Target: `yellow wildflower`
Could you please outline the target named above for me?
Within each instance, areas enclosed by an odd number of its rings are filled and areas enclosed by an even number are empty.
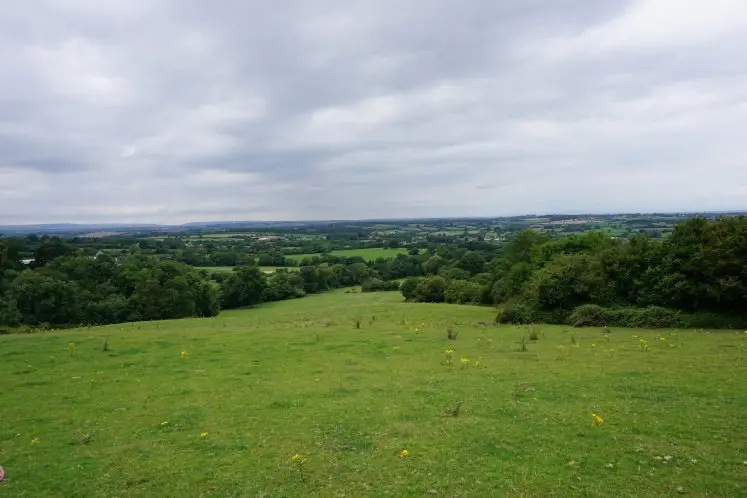
[[[181,351],[180,355],[181,359],[186,359],[186,358],[188,355],[189,354],[185,351]]]
[[[594,413],[591,414],[593,424],[598,427],[602,426],[604,422],[602,418],[598,414]]]
[[[34,437],[31,441],[31,444],[34,445],[39,444],[40,440],[38,437]]]
[[[169,425],[169,422],[167,421],[162,421],[160,425],[161,427],[165,427]]]
[[[460,358],[460,364],[464,367],[468,366],[470,364],[471,360],[463,357],[464,358]]]
[[[449,348],[447,348],[444,352],[447,357],[451,357],[454,351],[453,349]]]
[[[400,453],[400,457],[404,457],[402,458],[409,456],[409,453],[407,449],[403,449]]]
[[[297,453],[290,458],[291,462],[301,464],[305,462],[305,460],[303,456]]]
[[[205,438],[210,434],[207,432],[201,432],[200,435],[201,438]]]

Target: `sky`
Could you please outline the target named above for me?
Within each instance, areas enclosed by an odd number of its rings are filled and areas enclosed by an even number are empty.
[[[0,29],[0,224],[51,223],[177,223],[220,220],[296,220],[514,215],[532,213],[586,213],[727,210],[747,209],[747,4],[744,0],[521,0],[220,0],[28,0],[3,3]]]

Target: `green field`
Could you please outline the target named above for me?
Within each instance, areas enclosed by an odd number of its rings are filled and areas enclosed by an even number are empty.
[[[493,326],[494,309],[478,307],[402,303],[398,293],[361,294],[337,291],[245,310],[228,311],[215,318],[129,324],[36,334],[0,336],[0,462],[6,473],[0,496],[248,496],[322,496],[326,497],[399,496],[489,497],[496,496],[745,496],[747,492],[747,333],[723,332],[612,330],[606,339],[599,329],[574,330],[555,326],[531,327]],[[456,341],[445,340],[449,325],[460,331]],[[533,334],[538,340],[526,340],[526,351],[519,351],[521,338]],[[600,428],[592,424],[592,412],[605,419]],[[290,462],[293,454],[302,454],[304,463]],[[455,349],[449,366],[445,348]],[[111,350],[102,351],[105,337]]]
[[[394,249],[376,248],[367,248],[365,249],[352,249],[331,251],[329,254],[342,257],[354,257],[359,256],[366,260],[374,260],[378,258],[386,258],[388,259],[396,257],[397,254],[407,254],[407,249],[401,248]],[[320,256],[320,254],[295,254],[293,255],[286,255],[287,259],[292,259],[296,261],[300,261],[306,257]]]

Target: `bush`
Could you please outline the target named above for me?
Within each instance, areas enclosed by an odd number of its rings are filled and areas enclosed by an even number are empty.
[[[418,302],[431,302],[435,303],[444,302],[444,295],[448,284],[447,280],[439,276],[434,277],[430,277],[420,280],[415,291],[415,293],[412,299]]]
[[[400,283],[395,280],[389,281],[385,281],[378,279],[374,278],[362,283],[361,286],[361,292],[370,292],[391,291],[395,291],[400,290]]]
[[[747,317],[740,316],[700,312],[702,313],[682,313],[680,316],[680,327],[685,328],[701,328],[724,329],[736,329],[743,330],[747,329]]]
[[[510,324],[518,324],[520,325],[534,323],[535,314],[536,310],[529,304],[521,300],[515,299],[507,301],[503,309],[498,315],[496,319],[497,323]]]
[[[418,277],[412,277],[404,280],[400,287],[401,292],[406,301],[414,300],[418,286],[422,278]]]
[[[643,308],[610,308],[604,309],[603,316],[604,324],[615,326],[635,328],[671,328],[680,326],[681,322],[681,312],[671,309],[654,306]]]
[[[482,287],[476,283],[463,280],[456,280],[449,282],[444,294],[445,301],[448,303],[463,304],[478,304],[481,302],[482,294]]]
[[[576,307],[568,318],[569,324],[575,327],[598,327],[606,325],[604,313],[605,309],[599,305],[591,304],[587,304]]]

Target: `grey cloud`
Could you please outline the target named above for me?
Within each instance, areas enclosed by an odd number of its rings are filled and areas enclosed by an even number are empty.
[[[391,0],[254,1],[138,0],[105,2],[32,0],[5,7],[0,27],[0,113],[0,222],[108,221],[181,222],[217,219],[299,219],[513,214],[548,211],[581,212],[744,208],[747,179],[741,133],[747,123],[747,61],[740,52],[747,30],[747,8],[737,0],[720,0],[720,11],[699,0],[683,10],[675,0],[551,0],[395,2]],[[666,15],[666,31],[657,24]]]

